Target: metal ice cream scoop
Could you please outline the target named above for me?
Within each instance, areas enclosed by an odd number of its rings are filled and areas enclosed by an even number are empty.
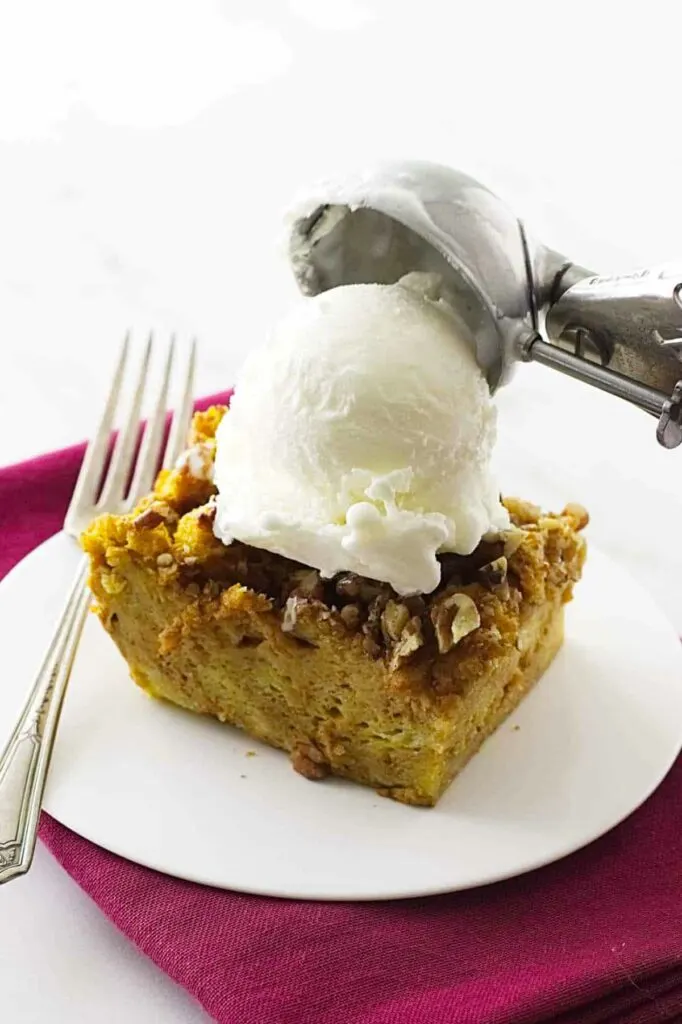
[[[657,439],[668,449],[682,444],[682,265],[643,270],[618,276],[598,276],[532,239],[521,221],[489,190],[460,171],[420,161],[382,165],[358,176],[325,182],[293,216],[289,248],[294,273],[302,292],[313,295],[339,285],[355,283],[393,283],[411,271],[437,272],[442,278],[444,294],[466,320],[475,341],[477,359],[493,391],[508,381],[516,361],[537,361],[633,403],[658,418]]]

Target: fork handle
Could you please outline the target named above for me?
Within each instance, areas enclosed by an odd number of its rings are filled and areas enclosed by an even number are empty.
[[[46,778],[64,696],[89,602],[89,592],[86,586],[87,563],[82,559],[63,612],[57,625],[48,650],[11,737],[0,758],[0,884],[26,873],[30,868],[35,848],[40,813]]]

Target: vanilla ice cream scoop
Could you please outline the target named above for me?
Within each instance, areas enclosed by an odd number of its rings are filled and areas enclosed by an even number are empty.
[[[218,490],[215,532],[226,544],[236,539],[318,568],[325,578],[346,570],[389,583],[401,595],[431,592],[440,582],[439,552],[471,553],[485,533],[505,528],[509,521],[488,467],[495,438],[495,411],[464,326],[452,309],[434,297],[433,282],[421,282],[422,274],[392,285],[364,284],[341,286],[300,301],[275,329],[269,343],[247,357],[229,412],[219,426],[214,479]]]

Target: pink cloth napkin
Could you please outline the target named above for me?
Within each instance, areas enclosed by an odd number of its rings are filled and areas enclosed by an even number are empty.
[[[682,1020],[682,763],[678,762],[657,792],[625,823],[586,849],[541,871],[490,887],[443,897],[387,903],[329,904],[277,900],[205,888],[153,872],[103,851],[44,814],[40,836],[61,864],[125,935],[191,993],[220,1024],[534,1024],[551,1020],[561,1024],[651,1024]],[[79,446],[0,471],[0,577],[35,546],[59,529],[83,453]]]

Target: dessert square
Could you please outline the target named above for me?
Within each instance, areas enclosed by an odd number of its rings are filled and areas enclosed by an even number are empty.
[[[588,516],[580,506],[569,506],[559,515],[543,515],[536,506],[513,498],[504,500],[513,524],[508,531],[483,540],[471,555],[441,555],[442,581],[434,593],[401,598],[388,585],[346,572],[325,580],[314,569],[242,543],[223,544],[213,534],[214,507],[211,474],[216,429],[226,410],[215,407],[194,416],[188,451],[175,469],[161,472],[152,493],[129,515],[99,517],[84,534],[82,544],[90,559],[90,581],[98,617],[127,662],[133,680],[150,695],[216,718],[288,753],[295,769],[311,780],[333,774],[376,788],[380,793],[408,804],[433,806],[456,775],[541,676],[562,644],[565,606],[581,573],[587,547],[581,533]]]

